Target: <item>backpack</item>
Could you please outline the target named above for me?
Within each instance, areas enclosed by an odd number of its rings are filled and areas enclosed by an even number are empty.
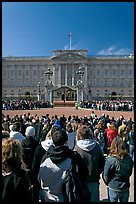
[[[74,167],[70,168],[67,172],[67,175],[65,180],[64,181],[62,185],[62,192],[64,200],[64,202],[89,202],[90,200],[91,194],[88,187],[86,183],[80,179],[78,173],[72,168]]]

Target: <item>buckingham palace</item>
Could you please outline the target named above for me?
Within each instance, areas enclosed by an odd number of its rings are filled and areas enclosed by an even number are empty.
[[[30,98],[38,100],[44,100],[52,102],[59,100],[71,101],[96,100],[114,99],[121,100],[125,99],[133,100],[134,96],[134,54],[123,56],[112,56],[114,55],[106,56],[91,56],[87,55],[88,51],[86,50],[57,50],[53,51],[52,56],[29,56],[31,57],[24,56],[20,57],[10,56],[2,58],[2,100],[13,99],[17,99]]]

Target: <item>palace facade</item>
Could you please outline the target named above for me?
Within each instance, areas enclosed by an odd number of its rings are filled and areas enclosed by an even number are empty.
[[[15,57],[11,56],[2,58],[2,99],[20,99],[28,97],[29,98],[36,98],[39,100],[48,100],[48,92],[52,93],[51,94],[49,99],[53,101],[60,100],[77,100],[77,96],[80,100],[88,100],[115,99],[126,99],[133,100],[134,96],[134,55],[124,56],[87,56],[88,50],[54,50],[52,57]],[[78,96],[81,92],[81,97]]]

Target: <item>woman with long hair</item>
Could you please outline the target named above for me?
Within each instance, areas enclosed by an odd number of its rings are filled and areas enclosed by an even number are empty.
[[[32,199],[31,189],[31,185],[29,173],[25,166],[24,162],[23,161],[23,156],[21,142],[18,140],[11,138],[5,138],[3,139],[2,140],[2,203],[31,203]]]
[[[114,138],[112,142],[110,147],[110,151],[105,163],[104,170],[103,174],[102,174],[104,182],[108,187],[108,196],[109,202],[119,202],[117,201],[124,202],[128,202],[129,196],[130,181],[130,177],[132,173],[133,166],[133,162],[132,159],[129,154],[125,144],[123,140],[120,137],[116,136],[118,137]]]

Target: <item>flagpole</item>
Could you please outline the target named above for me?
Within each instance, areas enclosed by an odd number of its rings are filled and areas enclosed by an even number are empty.
[[[71,49],[71,33],[69,34],[70,40],[70,51]]]

